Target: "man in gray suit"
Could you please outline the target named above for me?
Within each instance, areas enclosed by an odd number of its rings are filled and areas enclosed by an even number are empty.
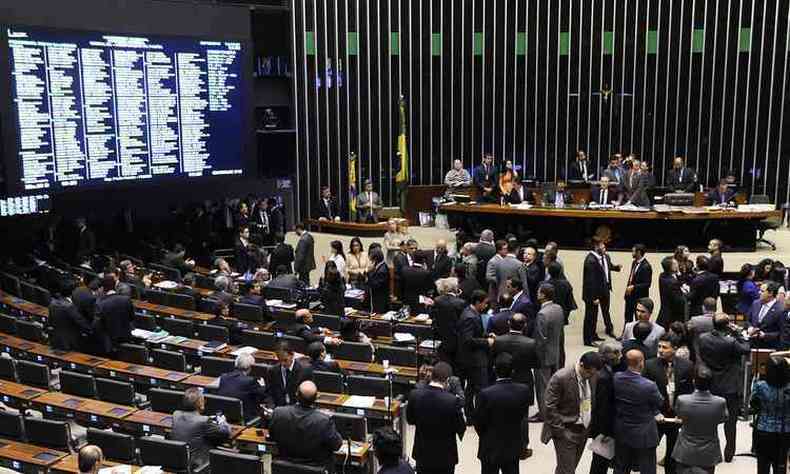
[[[373,191],[373,185],[371,180],[367,179],[365,182],[365,190],[357,195],[357,204],[358,220],[363,223],[368,222],[377,223],[379,220],[379,213],[382,207],[382,202],[378,194]]]
[[[500,296],[507,291],[507,281],[511,278],[519,279],[519,271],[521,264],[515,256],[515,249],[513,245],[503,240],[499,240],[495,243],[497,254],[488,261],[486,272],[486,279],[490,286],[494,289],[495,293],[490,295],[493,301],[498,301]]]
[[[304,224],[298,223],[295,227],[295,231],[299,239],[296,247],[294,259],[294,271],[297,273],[300,280],[308,286],[310,282],[309,276],[310,272],[316,268],[314,253],[314,238],[305,228]]]
[[[554,296],[554,286],[550,283],[543,283],[538,287],[537,299],[541,306],[536,319],[535,338],[537,346],[540,364],[540,368],[536,370],[536,391],[540,413],[530,420],[539,421],[546,418],[544,393],[551,377],[559,368],[560,355],[563,349],[564,339],[564,312],[561,306],[553,302]]]
[[[585,447],[591,420],[592,413],[595,408],[595,397],[597,374],[603,363],[600,355],[596,352],[586,352],[575,366],[561,369],[551,377],[545,395],[546,419],[542,430],[541,439],[544,444],[553,441],[557,463],[554,474],[574,474]]]
[[[710,390],[712,379],[710,371],[703,367],[699,367],[696,372],[694,381],[695,392],[691,394],[678,396],[675,408],[676,415],[683,421],[682,429],[671,456],[676,462],[677,474],[689,474],[701,472],[713,474],[717,464],[721,463],[722,459],[720,443],[718,436],[718,425],[725,422],[729,416],[725,399],[711,394]]]
[[[649,179],[646,173],[642,172],[639,160],[632,160],[632,168],[626,175],[623,185],[626,202],[641,207],[650,207],[650,200],[647,194],[647,189],[649,186]]]
[[[695,350],[695,354],[699,354],[699,349],[698,345],[700,336],[713,330],[713,322],[717,307],[717,299],[710,297],[703,299],[703,314],[691,317],[688,323],[692,344]]]
[[[176,410],[173,414],[172,431],[170,436],[172,440],[185,442],[189,444],[190,454],[192,467],[202,466],[208,463],[209,450],[230,438],[230,428],[223,417],[209,417],[202,414],[205,407],[205,400],[203,395],[197,387],[191,387],[184,392],[183,403],[184,410]]]

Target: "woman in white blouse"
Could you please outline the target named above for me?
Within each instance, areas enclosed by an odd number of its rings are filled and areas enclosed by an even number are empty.
[[[347,270],[349,283],[355,284],[360,284],[364,282],[369,264],[368,258],[361,241],[358,237],[353,237],[350,243],[349,252],[346,256],[347,258]]]
[[[342,277],[344,281],[347,277],[346,270],[346,260],[341,241],[335,240],[330,243],[330,256],[328,260],[333,261]]]

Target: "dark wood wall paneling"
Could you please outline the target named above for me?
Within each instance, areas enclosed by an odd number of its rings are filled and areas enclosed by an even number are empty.
[[[291,0],[293,13],[298,204],[302,217],[310,216],[321,185],[329,185],[346,208],[348,183],[347,157],[354,151],[360,158],[360,176],[371,179],[387,204],[397,203],[395,145],[399,131],[398,96],[405,96],[412,184],[439,184],[454,158],[462,158],[467,168],[479,164],[483,152],[492,151],[498,160],[512,159],[530,175],[549,182],[564,175],[576,149],[585,149],[597,166],[605,166],[609,154],[634,152],[650,162],[660,185],[674,155],[686,156],[704,184],[711,187],[723,173],[732,169],[752,193],[766,193],[779,204],[790,200],[790,119],[787,105],[790,38],[790,1],[728,0],[464,0]],[[608,102],[593,94],[609,84],[615,93]],[[342,87],[337,82],[342,61]],[[326,83],[330,66],[331,89]]]

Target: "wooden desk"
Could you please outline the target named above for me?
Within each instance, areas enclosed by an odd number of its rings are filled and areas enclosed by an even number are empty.
[[[377,223],[337,222],[333,221],[320,221],[316,219],[307,219],[305,222],[310,229],[315,231],[342,235],[346,235],[364,237],[383,237],[387,230],[387,222]]]
[[[111,378],[118,379],[122,379],[142,384],[166,388],[169,387],[180,388],[179,383],[191,375],[188,373],[168,370],[149,366],[133,364],[121,361],[110,360],[96,367],[96,371],[97,375],[105,375]]]
[[[74,418],[81,424],[103,428],[117,425],[120,420],[139,410],[134,407],[116,404],[80,397],[59,392],[49,392],[34,398],[31,402],[32,406],[43,413],[45,417],[49,414],[62,416],[68,418]]]
[[[35,349],[43,350],[48,347],[44,345],[32,342],[6,334],[0,334],[0,347],[2,351],[8,353],[14,358],[28,358],[28,352]]]
[[[30,401],[39,396],[48,392],[47,390],[38,388],[9,381],[0,380],[0,398],[5,404],[21,411],[30,406]]]
[[[272,440],[268,439],[268,430],[262,428],[250,427],[243,430],[235,439],[236,445],[240,452],[257,455],[265,453],[277,453],[277,446]],[[364,443],[352,442],[352,461],[357,465],[364,465],[367,461],[370,448],[369,443]],[[336,453],[336,462],[345,460],[347,452],[345,441],[343,445]]]
[[[692,212],[674,212],[660,213],[655,211],[639,212],[587,209],[580,206],[561,208],[533,207],[529,209],[491,204],[448,204],[441,207],[443,212],[469,219],[474,218],[478,226],[490,228],[503,234],[521,225],[530,230],[539,241],[556,240],[561,247],[576,248],[588,248],[588,241],[605,226],[612,232],[612,239],[608,247],[618,249],[630,249],[636,243],[644,243],[649,249],[672,250],[679,244],[687,245],[694,251],[706,249],[709,238],[724,237],[730,250],[754,251],[756,246],[756,224],[766,218],[781,217],[781,211],[747,212],[696,209],[691,207]]]
[[[79,372],[91,374],[95,373],[95,368],[100,365],[109,361],[108,359],[78,352],[74,352],[58,350],[38,344],[26,352],[33,354],[36,362],[44,363],[52,367],[58,367]]]
[[[188,310],[167,306],[155,304],[140,300],[133,300],[134,308],[140,310],[145,313],[149,312],[160,316],[167,317],[172,316],[181,319],[186,319],[199,322],[210,321],[214,319],[215,315]]]
[[[0,291],[0,307],[9,308],[13,310],[12,312],[27,315],[40,322],[45,322],[48,317],[48,308],[28,301]]]
[[[384,399],[376,399],[372,407],[368,408],[361,408],[346,406],[345,402],[349,400],[350,395],[321,392],[318,395],[316,402],[318,406],[329,408],[333,411],[356,414],[368,417],[383,418],[387,416],[387,407]],[[389,413],[392,418],[397,417],[400,411],[401,405],[399,400],[392,400]]]
[[[186,379],[181,382],[184,386],[191,386],[204,388],[218,384],[219,377],[212,377],[196,374],[190,376]]]
[[[79,474],[78,461],[78,454],[69,454],[49,467],[49,473],[64,474]],[[123,465],[115,462],[104,460],[101,465],[101,468],[110,468]],[[141,466],[134,465],[130,465],[132,469],[132,473],[135,474],[141,470]]]
[[[67,456],[67,453],[33,445],[4,439],[0,439],[0,465],[13,470],[26,473],[36,473],[43,472],[48,468]]]
[[[146,410],[139,410],[124,418],[120,423],[120,427],[123,431],[137,436],[148,435],[159,435],[163,436],[172,430],[173,418],[171,414]],[[245,430],[245,426],[235,425],[230,425],[230,439],[232,440]]]

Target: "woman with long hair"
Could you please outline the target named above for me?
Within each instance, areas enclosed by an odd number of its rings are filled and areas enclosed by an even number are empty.
[[[319,285],[321,302],[324,307],[324,313],[337,316],[343,316],[345,307],[345,287],[340,273],[334,261],[330,260],[325,265],[324,275],[321,279]]]
[[[342,279],[345,280],[346,274],[346,258],[341,241],[335,240],[330,242],[330,257],[321,257],[325,264],[333,262]]]
[[[741,267],[737,284],[738,296],[738,300],[736,305],[736,309],[739,314],[748,314],[754,301],[758,300],[760,291],[758,286],[754,283],[755,273],[755,269],[751,264],[747,263]]]
[[[674,258],[678,265],[678,273],[677,277],[681,284],[689,284],[694,276],[694,267],[689,248],[683,244],[676,247],[674,254]]]
[[[364,282],[369,264],[368,258],[363,246],[360,238],[355,237],[350,241],[349,250],[346,260],[347,265],[346,267],[349,283],[356,285],[358,285]]]

